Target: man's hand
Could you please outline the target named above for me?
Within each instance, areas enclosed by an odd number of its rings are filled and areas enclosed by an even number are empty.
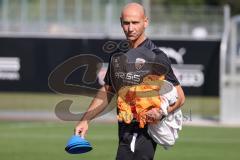
[[[76,126],[74,131],[75,133],[75,135],[80,135],[83,139],[88,129],[88,121],[84,120],[82,121],[80,121]]]
[[[163,115],[163,113],[161,109],[153,108],[146,113],[147,118],[147,122],[151,123],[152,122],[156,122],[156,121],[161,119]]]
[[[88,124],[90,121],[90,120],[94,118],[99,114],[106,108],[108,103],[110,102],[113,95],[111,92],[111,87],[107,85],[105,85],[101,87],[98,92],[94,99],[92,101],[87,111],[79,122],[76,126],[74,131],[75,133],[75,135],[79,135],[84,138],[85,135],[88,129]]]

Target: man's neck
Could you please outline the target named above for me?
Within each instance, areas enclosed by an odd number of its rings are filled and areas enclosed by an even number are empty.
[[[132,41],[131,44],[131,48],[137,48],[140,44],[146,40],[146,36],[144,35],[143,35],[140,37],[135,41]]]

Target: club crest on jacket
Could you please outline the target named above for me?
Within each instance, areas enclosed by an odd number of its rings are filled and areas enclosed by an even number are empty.
[[[135,68],[138,70],[139,70],[144,66],[145,62],[147,61],[141,58],[136,58],[135,64]]]

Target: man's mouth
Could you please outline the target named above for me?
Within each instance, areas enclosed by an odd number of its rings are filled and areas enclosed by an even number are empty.
[[[129,35],[127,36],[129,37],[134,37],[136,35],[131,34]]]

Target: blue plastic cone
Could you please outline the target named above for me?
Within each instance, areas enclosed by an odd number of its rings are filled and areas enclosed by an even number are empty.
[[[68,141],[66,147],[65,146],[65,151],[71,154],[79,154],[87,152],[92,150],[91,144],[86,140],[78,135],[73,135]]]

